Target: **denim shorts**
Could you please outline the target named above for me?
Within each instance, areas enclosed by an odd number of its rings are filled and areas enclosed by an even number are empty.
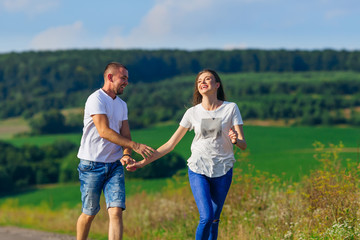
[[[80,162],[78,166],[82,204],[82,212],[88,215],[96,215],[100,209],[100,197],[102,190],[104,193],[107,208],[114,207],[119,207],[125,210],[125,183],[123,166],[119,160],[112,163],[104,163],[85,160],[80,159]]]

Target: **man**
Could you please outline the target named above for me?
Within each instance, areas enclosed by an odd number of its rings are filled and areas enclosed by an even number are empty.
[[[77,224],[77,240],[87,239],[92,221],[100,209],[99,203],[102,189],[105,196],[109,217],[109,240],[122,239],[123,229],[122,212],[125,208],[125,196],[124,173],[123,165],[131,163],[134,161],[131,157],[131,149],[140,154],[145,158],[150,157],[154,151],[151,147],[132,141],[128,122],[127,109],[126,103],[116,96],[123,93],[124,89],[128,84],[128,71],[126,67],[119,63],[114,62],[107,65],[104,72],[104,86],[90,95],[85,104],[83,135],[77,157],[81,160],[78,167],[82,202],[82,213],[78,219]]]

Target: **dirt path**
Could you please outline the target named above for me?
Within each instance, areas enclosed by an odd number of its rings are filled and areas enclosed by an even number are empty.
[[[3,240],[72,240],[76,239],[74,236],[45,232],[35,230],[19,228],[15,227],[0,227],[0,239]]]

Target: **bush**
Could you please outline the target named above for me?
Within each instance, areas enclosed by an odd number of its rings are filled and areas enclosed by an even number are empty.
[[[79,162],[79,159],[76,157],[77,151],[74,151],[70,153],[62,160],[60,167],[59,178],[59,182],[61,183],[72,182],[76,182],[79,180],[78,175],[77,167]]]
[[[60,165],[65,165],[66,163],[62,164],[63,158],[69,154],[69,152],[75,151],[76,145],[67,140],[59,140],[53,143],[39,147],[31,145],[25,145],[21,147],[16,147],[7,143],[0,142],[0,167],[0,193],[5,193],[22,188],[28,187],[35,184],[57,183],[59,180]],[[63,166],[66,172],[71,166],[67,168]],[[74,167],[74,171],[76,171],[76,167]],[[63,179],[67,179],[67,177],[63,177]]]
[[[64,132],[65,126],[65,118],[59,110],[54,109],[49,111],[40,113],[40,114],[35,116],[31,119],[29,123],[32,129],[33,133],[38,134],[49,134],[60,133]]]
[[[349,160],[345,165],[339,155],[339,154],[343,148],[342,142],[338,145],[330,144],[329,148],[326,149],[324,145],[318,142],[317,141],[314,145],[317,151],[316,157],[322,164],[322,168],[311,173],[310,177],[305,180],[305,185],[303,195],[308,211],[309,217],[313,218],[312,223],[319,231],[325,231],[330,228],[334,228],[334,224],[337,226],[350,224],[352,228],[355,228],[357,214],[359,207],[357,199],[358,199],[358,183],[359,173],[357,163]]]
[[[13,185],[11,181],[11,177],[6,171],[3,167],[0,166],[0,193],[5,192],[7,192],[11,190]]]

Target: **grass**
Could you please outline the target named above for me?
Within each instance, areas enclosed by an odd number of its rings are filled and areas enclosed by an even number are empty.
[[[26,120],[21,117],[17,117],[13,118],[10,118],[2,120],[0,120],[0,139],[8,139],[13,137],[14,135],[15,134],[29,131],[30,129],[26,121]]]
[[[360,237],[360,226],[357,220],[358,201],[354,201],[360,193],[354,183],[358,182],[358,148],[360,133],[360,128],[310,127],[262,127],[245,125],[244,129],[248,145],[246,152],[240,156],[234,174],[234,183],[231,188],[222,216],[222,226],[219,233],[219,239],[312,239],[342,239],[346,236]],[[186,178],[168,180],[164,179],[152,180],[127,180],[127,210],[124,215],[125,225],[125,239],[193,239],[198,219],[196,208]],[[18,195],[0,198],[0,225],[7,224],[64,233],[75,234],[74,224],[80,212],[80,193],[78,184],[43,186]],[[343,158],[337,158],[337,162],[344,166],[346,158],[351,158],[353,172],[348,172],[334,168],[314,171],[318,168],[323,168],[323,162],[314,159],[315,150],[312,144],[316,141],[323,142],[327,147],[322,151],[332,151],[333,146],[328,144],[341,142],[345,145],[338,150]],[[167,141],[178,125],[166,125],[148,129],[132,131],[133,139],[157,147]],[[90,237],[96,239],[106,239],[106,232],[108,221],[103,198],[102,208],[93,225]],[[189,156],[193,133],[188,133],[174,150],[185,157]],[[75,142],[80,140],[80,134],[38,137],[37,144],[45,144],[60,138],[65,138]],[[21,138],[8,140],[19,146],[34,142],[34,138]],[[344,203],[345,208],[335,203]],[[305,174],[311,177],[304,178]],[[252,166],[248,169],[248,163]]]
[[[63,208],[73,208],[78,206],[81,204],[81,200],[79,183],[74,183],[72,184],[60,184],[37,186],[31,189],[11,195],[0,197],[0,205],[10,201],[11,202],[15,202],[20,207],[35,207],[40,205],[44,206],[45,205],[51,209],[56,210]],[[145,181],[138,179],[126,179],[126,196],[128,197],[144,192],[150,194],[161,191],[163,187],[167,186],[169,180],[163,179],[150,179]]]
[[[342,167],[342,145],[323,145],[318,143],[314,152],[318,157],[315,161],[319,163],[319,168],[295,184],[270,175],[250,166],[248,173],[244,173],[240,168],[235,168],[233,182],[222,212],[219,233],[219,239],[227,240],[240,239],[246,240],[279,239],[289,240],[312,239],[360,239],[360,217],[358,197],[360,192],[358,184],[360,179],[360,171],[357,163],[349,162],[346,167]],[[178,176],[159,192],[150,194],[143,192],[129,196],[127,203],[127,209],[124,213],[124,221],[125,225],[124,240],[143,239],[151,240],[172,239],[193,239],[198,221],[198,215],[188,182],[185,176]],[[14,225],[70,234],[76,234],[74,225],[80,212],[79,208],[65,208],[53,209],[45,204],[30,207],[26,206],[19,207],[18,203],[14,201],[8,201],[0,205],[0,225],[5,223]],[[107,239],[108,217],[102,200],[102,209],[93,222],[89,238],[96,239]]]
[[[314,151],[312,145],[315,141],[319,141],[325,144],[342,142],[345,147],[343,150],[345,156],[359,162],[360,128],[348,127],[344,128],[336,127],[275,127],[247,126],[245,121],[244,131],[248,146],[247,152],[249,153],[248,159],[257,169],[281,176],[287,179],[298,180],[304,175],[308,174],[310,170],[316,168],[318,163],[313,158]],[[160,146],[168,140],[178,127],[177,123],[168,125],[162,125],[146,129],[132,131],[132,138],[136,141],[149,145],[155,148]],[[66,139],[76,144],[80,144],[81,134],[62,134],[58,135],[52,135],[32,137],[24,137],[8,139],[5,140],[17,146],[25,144],[34,144],[41,145],[49,143],[59,139]],[[194,135],[193,131],[186,134],[185,136],[175,148],[174,151],[182,156],[186,159],[190,156],[190,147]],[[237,167],[243,163],[237,162]]]
[[[358,150],[360,139],[360,128],[347,128],[325,127],[263,127],[245,126],[244,129],[248,145],[249,157],[250,161],[257,169],[281,176],[285,174],[287,179],[299,180],[304,175],[308,174],[310,170],[318,167],[318,162],[313,159],[314,151],[312,144],[317,140],[325,144],[342,142],[345,147],[342,151],[344,152],[344,157],[353,159],[355,161],[359,161]]]
[[[20,146],[27,144],[35,145],[40,146],[44,145],[63,139],[73,142],[75,144],[79,145],[81,137],[81,134],[75,133],[71,133],[73,134],[63,134],[45,135],[26,137],[19,137],[7,139],[3,139],[3,140],[12,144],[19,147]]]

